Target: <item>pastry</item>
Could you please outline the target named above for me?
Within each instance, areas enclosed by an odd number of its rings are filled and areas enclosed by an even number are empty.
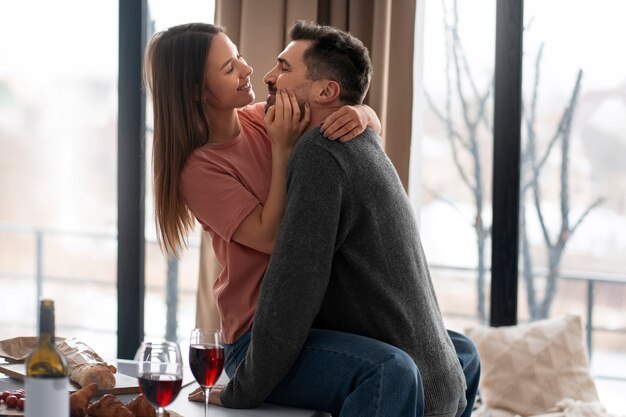
[[[114,372],[115,368],[104,363],[88,363],[75,366],[71,371],[70,376],[70,380],[78,384],[79,386],[84,387],[92,383],[98,384],[97,385],[98,390],[108,390],[114,388],[116,383]]]
[[[70,417],[84,417],[86,414],[86,410],[88,406],[91,399],[95,393],[97,389],[97,384],[90,384],[86,386],[75,392],[70,395]]]
[[[133,414],[137,417],[156,417],[156,411],[154,407],[149,403],[143,394],[140,394],[128,403],[126,405]],[[165,410],[164,415],[165,417],[169,417],[169,413]]]
[[[136,417],[117,397],[111,394],[106,394],[88,407],[87,411],[90,417]]]

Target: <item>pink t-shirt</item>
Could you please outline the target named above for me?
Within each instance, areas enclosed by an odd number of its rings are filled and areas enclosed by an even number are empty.
[[[218,261],[224,268],[214,285],[213,291],[226,343],[233,343],[250,327],[257,304],[260,284],[269,261],[269,255],[262,253],[233,241],[232,236],[242,220],[248,216],[257,205],[264,205],[268,195],[271,178],[271,145],[264,123],[263,103],[258,103],[238,110],[241,132],[236,138],[220,144],[208,144],[194,150],[187,160],[181,175],[180,184],[183,196],[188,207],[212,238],[212,244]]]

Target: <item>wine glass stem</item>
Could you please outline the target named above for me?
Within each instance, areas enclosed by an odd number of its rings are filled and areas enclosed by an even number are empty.
[[[211,388],[209,387],[203,387],[205,404],[205,410],[204,417],[207,417],[208,415],[208,409],[210,392]]]
[[[159,406],[158,408],[157,406],[157,417],[163,417],[164,415],[164,408]]]

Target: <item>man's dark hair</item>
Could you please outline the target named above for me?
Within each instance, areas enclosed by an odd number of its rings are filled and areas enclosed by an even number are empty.
[[[360,40],[347,33],[332,27],[299,20],[294,23],[290,31],[290,36],[293,41],[311,41],[311,46],[304,52],[304,61],[307,66],[307,78],[312,80],[329,79],[336,81],[341,86],[340,99],[344,104],[361,104],[368,90],[371,78],[372,68],[368,50]]]

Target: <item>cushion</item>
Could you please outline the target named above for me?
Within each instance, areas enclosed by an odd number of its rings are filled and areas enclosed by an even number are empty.
[[[480,390],[482,398],[487,407],[502,409],[524,416],[538,414],[553,407],[559,401],[565,398],[584,401],[598,401],[597,391],[589,370],[589,366],[580,317],[575,315],[566,315],[559,317],[511,326],[494,328],[482,326],[466,329],[466,333],[475,343],[481,356],[481,373]]]

